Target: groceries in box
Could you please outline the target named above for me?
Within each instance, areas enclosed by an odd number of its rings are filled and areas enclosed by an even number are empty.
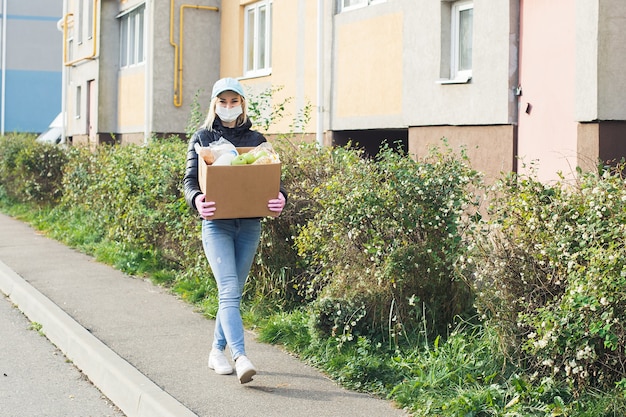
[[[213,219],[262,217],[269,216],[274,216],[278,215],[267,208],[269,199],[277,199],[280,188],[281,164],[278,156],[270,143],[266,142],[256,147],[243,147],[237,148],[223,138],[209,146],[205,147],[196,146],[196,151],[199,155],[198,166],[198,179],[201,190],[206,196],[204,201],[215,201],[216,209]]]
[[[210,144],[206,147],[202,147],[196,142],[195,149],[199,156],[209,165],[245,165],[279,163],[280,159],[269,142],[265,142],[243,153],[239,153],[234,145],[225,139],[221,138],[219,140]]]

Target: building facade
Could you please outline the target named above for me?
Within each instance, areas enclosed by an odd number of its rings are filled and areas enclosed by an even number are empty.
[[[56,26],[62,14],[62,0],[0,0],[0,134],[15,132],[24,132],[39,133],[45,130],[61,110],[62,80],[62,63],[61,59],[62,35]]]
[[[626,156],[626,78],[620,70],[626,60],[625,32],[626,3],[621,0],[505,0],[496,2],[484,0],[202,0],[189,4],[182,0],[65,0],[64,33],[66,80],[67,135],[74,141],[94,144],[110,140],[140,143],[153,134],[183,133],[195,102],[206,108],[212,83],[222,76],[238,77],[252,96],[272,90],[272,101],[282,112],[269,123],[268,136],[298,132],[303,139],[328,144],[357,143],[372,153],[384,142],[397,145],[419,158],[445,137],[452,146],[465,148],[474,166],[492,179],[507,171],[524,171],[534,164],[541,179],[554,179],[559,171],[569,173],[577,166],[592,167],[598,159],[610,160]]]

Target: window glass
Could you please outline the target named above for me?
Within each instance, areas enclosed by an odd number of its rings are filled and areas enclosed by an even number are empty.
[[[93,25],[94,15],[93,17],[94,11],[94,1],[89,0],[91,1],[88,1],[87,26],[88,33],[87,34],[88,39],[92,39],[93,35]]]
[[[261,29],[258,34],[258,61],[257,65],[260,69],[265,66],[266,58],[266,31]],[[266,27],[266,7],[262,5],[259,9],[259,27],[264,28]]]
[[[473,10],[472,8],[460,11],[459,22],[459,70],[472,70],[472,40],[473,18]]]
[[[245,10],[244,29],[244,72],[246,76],[268,75],[271,70],[271,41],[272,35],[271,31],[272,17],[272,0],[264,0],[248,5]]]
[[[136,63],[136,58],[135,54],[136,50],[136,31],[135,33],[136,25],[136,16],[131,16],[128,20],[128,65],[132,65]]]
[[[144,51],[144,16],[145,6],[143,5],[120,17],[120,67],[125,67],[141,63],[145,60]]]
[[[371,4],[380,3],[387,1],[385,0],[340,0],[338,3],[339,12],[341,12],[358,8],[367,6]]]
[[[83,0],[79,0],[78,3],[78,16],[76,20],[77,20],[77,41],[80,45],[83,41],[83,20],[84,18],[83,13]]]
[[[73,38],[68,38],[67,55],[67,61],[70,62],[74,60],[74,42]]]
[[[120,23],[120,67],[124,67],[128,65],[128,19],[122,19]]]
[[[81,86],[77,86],[76,88],[75,105],[75,118],[78,119],[81,117],[82,97],[82,90]]]
[[[362,5],[367,5],[368,1],[366,0],[343,0],[342,5],[344,9],[347,8]]]
[[[472,76],[473,29],[473,1],[464,0],[455,2],[452,7],[451,14],[451,70],[450,78],[467,82]]]
[[[245,67],[246,72],[253,71],[255,67],[254,64],[254,43],[256,28],[255,21],[256,9],[252,8],[247,11],[246,18],[247,16],[246,23],[247,30],[246,45],[246,69]]]
[[[144,62],[144,25],[143,10],[141,16],[137,18],[137,38],[135,42],[137,46],[137,63]]]

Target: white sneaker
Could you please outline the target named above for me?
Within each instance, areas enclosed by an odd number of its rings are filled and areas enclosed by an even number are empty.
[[[217,374],[224,375],[233,374],[233,369],[225,356],[223,351],[213,348],[209,355],[208,363],[208,367],[214,370]]]
[[[251,362],[247,357],[242,355],[237,358],[235,365],[238,378],[241,384],[244,384],[251,381],[253,377],[257,372],[254,366]]]

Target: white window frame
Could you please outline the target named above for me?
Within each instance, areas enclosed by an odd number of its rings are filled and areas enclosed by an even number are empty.
[[[271,74],[272,63],[271,59],[272,51],[272,14],[273,0],[262,0],[245,6],[244,13],[244,38],[243,61],[243,72],[245,77],[250,77],[265,76]],[[263,27],[260,27],[260,17],[262,8],[265,12],[265,21]],[[264,52],[264,57],[261,57],[261,52]]]
[[[338,0],[338,12],[340,13],[361,8],[374,4],[378,3],[382,3],[387,0]]]
[[[472,9],[472,39],[470,39],[470,47],[473,51],[473,12],[474,4],[473,0],[463,0],[453,3],[451,10],[451,59],[450,78],[458,82],[468,82],[472,77],[472,68],[460,68],[460,55],[462,46],[461,43],[461,13]]]
[[[140,5],[117,16],[120,23],[120,68],[125,68],[143,64],[145,61],[145,4]]]

